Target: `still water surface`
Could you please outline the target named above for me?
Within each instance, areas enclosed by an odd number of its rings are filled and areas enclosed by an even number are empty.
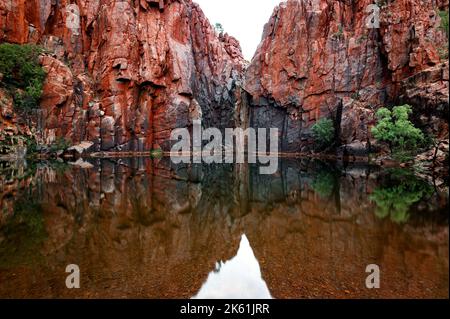
[[[57,163],[0,164],[0,297],[9,298],[322,298],[448,298],[448,193],[404,170],[379,170],[364,166],[342,167],[334,164],[295,159],[282,160],[277,175],[259,175],[258,167],[251,165],[174,165],[167,159],[134,158],[93,160],[80,166]],[[81,272],[81,288],[69,290],[65,285],[67,264],[78,264]],[[366,289],[366,267],[371,263],[381,267],[381,289]]]

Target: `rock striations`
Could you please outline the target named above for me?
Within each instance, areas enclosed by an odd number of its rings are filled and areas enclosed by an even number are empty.
[[[278,127],[282,131],[283,149],[289,151],[309,150],[312,143],[310,127],[320,118],[331,117],[341,129],[339,137],[344,145],[371,140],[369,130],[374,117],[374,111],[381,106],[402,102],[412,103],[415,108],[428,107],[430,115],[438,116],[445,122],[448,115],[448,63],[443,65],[438,52],[448,46],[447,36],[440,26],[439,8],[448,10],[448,1],[429,1],[413,0],[384,1],[380,6],[374,6],[372,0],[352,1],[336,1],[332,0],[310,1],[291,0],[282,3],[276,8],[264,30],[263,39],[245,75],[245,89],[252,96],[251,121],[253,126]],[[448,123],[444,131],[448,132]]]
[[[226,34],[219,35],[210,24],[197,4],[189,0],[150,0],[130,1],[104,0],[50,1],[0,0],[0,41],[19,43],[38,43],[52,53],[42,58],[42,63],[48,74],[44,89],[41,106],[45,122],[44,139],[47,144],[57,137],[64,137],[75,143],[85,140],[94,142],[95,150],[114,151],[142,151],[161,147],[167,149],[170,131],[175,128],[188,126],[194,117],[202,116],[205,123],[217,126],[235,126],[233,113],[236,104],[234,90],[240,83],[244,68],[244,61],[238,41]]]
[[[93,151],[145,151],[156,148],[169,149],[169,132],[176,127],[189,127],[194,119],[201,118],[205,126],[230,127],[279,127],[281,134],[281,150],[290,152],[309,151],[313,145],[311,126],[323,117],[332,118],[338,130],[337,141],[347,149],[366,149],[373,143],[369,128],[374,124],[374,113],[380,106],[409,103],[414,107],[416,124],[441,138],[448,138],[448,38],[441,24],[439,10],[448,10],[448,0],[412,0],[378,1],[375,7],[372,0],[351,1],[335,0],[289,0],[278,5],[264,30],[262,41],[250,65],[244,61],[238,41],[227,34],[217,34],[198,6],[190,0],[142,0],[138,1],[98,0],[29,0],[0,0],[0,42],[39,43],[49,52],[40,60],[48,74],[41,103],[42,140],[47,144],[62,136],[74,144],[86,140],[94,142]],[[2,111],[2,120],[9,123],[14,116],[7,98]]]

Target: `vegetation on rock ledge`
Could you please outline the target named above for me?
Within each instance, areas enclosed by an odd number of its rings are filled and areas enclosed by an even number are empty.
[[[334,139],[335,134],[335,130],[333,121],[330,119],[324,118],[322,119],[321,119],[315,124],[312,127],[313,136],[318,148],[324,148],[330,146]]]
[[[37,107],[40,98],[42,94],[43,84],[46,74],[39,62],[39,55],[43,53],[43,49],[38,46],[29,44],[23,45],[5,43],[0,45],[0,64],[1,84],[5,89],[9,91],[14,98],[14,105],[20,109],[29,109]]]
[[[439,15],[441,19],[441,27],[446,33],[448,37],[449,34],[449,12],[444,10],[440,10],[439,13]]]
[[[449,36],[449,12],[444,10],[439,10],[438,13],[440,17],[441,21],[440,28],[445,31],[446,35]],[[447,60],[448,58],[448,41],[444,41],[447,43],[443,43],[442,46],[438,47],[437,49],[441,60]]]
[[[409,105],[404,105],[400,106],[395,106],[392,111],[386,108],[382,108],[377,112],[378,124],[372,129],[372,133],[379,142],[387,142],[392,154],[398,154],[415,151],[419,144],[424,141],[424,135],[419,128],[414,127],[413,123],[409,120],[409,116],[412,112],[412,107]]]

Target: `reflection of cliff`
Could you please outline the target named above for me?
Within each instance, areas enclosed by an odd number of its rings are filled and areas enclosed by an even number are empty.
[[[448,297],[448,226],[436,226],[435,222],[422,223],[417,228],[409,226],[398,226],[388,221],[379,220],[374,213],[376,205],[367,199],[375,187],[378,174],[355,168],[335,180],[326,179],[332,190],[329,194],[311,188],[321,173],[311,174],[311,167],[298,171],[298,166],[293,163],[283,163],[283,173],[279,178],[260,181],[266,177],[255,174],[252,181],[257,191],[251,192],[260,196],[251,204],[252,209],[249,215],[244,218],[246,232],[261,266],[263,275],[274,298],[303,298],[326,297],[331,298],[368,297],[382,297],[393,298],[401,296],[414,297]],[[365,288],[365,266],[375,263],[382,268],[382,290],[371,291]],[[442,210],[444,217],[446,203],[440,203],[435,209]]]
[[[82,281],[84,289],[80,294],[84,297],[101,297],[105,296],[120,297],[131,296],[147,298],[190,297],[196,293],[218,259],[228,260],[236,253],[241,233],[233,230],[226,224],[226,215],[204,218],[189,210],[189,202],[195,204],[195,190],[189,191],[195,185],[184,181],[153,176],[144,166],[149,163],[138,162],[125,164],[140,166],[144,171],[128,169],[124,166],[116,166],[109,162],[103,162],[101,173],[96,170],[76,170],[52,177],[52,181],[46,182],[47,174],[39,175],[44,181],[41,191],[45,222],[49,238],[40,249],[46,261],[36,267],[36,272],[24,268],[20,277],[10,277],[8,272],[0,271],[2,283],[2,296],[78,296],[76,292],[67,290],[64,285],[65,267],[68,263],[77,263],[84,274]],[[37,281],[29,280],[36,275]]]
[[[309,216],[302,213],[300,205],[295,206],[279,205],[269,217],[251,221],[256,227],[248,227],[247,234],[262,268],[262,273],[274,298],[359,298],[382,297],[386,298],[407,297],[446,297],[448,293],[448,243],[446,239],[447,229],[440,229],[440,240],[428,239],[405,232],[389,222],[380,222],[370,213],[361,212],[353,221],[339,220],[331,216],[324,219],[317,216]],[[382,268],[382,289],[373,291],[365,289],[365,266],[375,263]],[[292,214],[288,212],[298,208],[300,213]]]
[[[29,187],[31,182],[32,178],[25,173],[24,167],[20,165],[16,166],[11,162],[0,162],[0,212],[1,210],[0,219],[0,226],[3,220],[11,215],[16,197],[20,191]]]
[[[197,293],[218,260],[230,260],[236,253],[242,233],[246,234],[260,265],[263,277],[273,297],[427,297],[446,296],[448,292],[448,226],[434,221],[423,221],[417,225],[396,225],[387,220],[377,219],[368,195],[376,185],[376,175],[364,169],[350,171],[342,175],[333,175],[332,193],[320,193],[312,189],[314,168],[307,162],[283,161],[279,175],[267,177],[258,175],[254,167],[239,166],[197,167],[170,167],[170,162],[164,159],[157,163],[147,159],[112,161],[98,161],[93,169],[83,170],[76,168],[55,174],[53,170],[38,168],[33,192],[41,204],[47,237],[37,249],[43,257],[37,261],[24,261],[20,266],[3,264],[0,270],[0,297],[130,297],[155,298],[193,297]],[[382,267],[385,285],[377,293],[364,289],[365,266],[376,262]],[[82,275],[82,289],[73,292],[65,288],[65,266],[70,263],[79,264]],[[0,223],[1,245],[9,242],[4,236],[8,218]]]

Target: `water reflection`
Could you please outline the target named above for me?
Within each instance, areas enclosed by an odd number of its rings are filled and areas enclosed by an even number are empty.
[[[215,270],[209,274],[207,280],[194,299],[268,299],[272,298],[265,282],[262,277],[259,264],[254,254],[247,237],[243,234],[237,254],[237,255],[230,260],[223,263],[222,261],[218,262]]]
[[[418,178],[409,171],[397,169],[390,169],[384,179],[383,185],[376,188],[370,198],[373,201],[377,204],[376,215],[380,218],[388,218],[397,223],[405,223],[409,220],[411,208],[421,200],[425,202],[434,195],[434,190],[432,186],[424,181]]]
[[[0,164],[0,297],[37,298],[189,298],[206,294],[234,295],[224,277],[241,275],[243,267],[253,267],[245,277],[230,281],[236,285],[247,279],[258,287],[257,294],[264,292],[275,298],[419,298],[448,297],[448,190],[437,189],[422,180],[362,166],[340,167],[336,165],[305,160],[283,159],[278,173],[270,176],[260,175],[256,165],[173,165],[169,159],[136,159],[91,160],[89,165],[73,166],[60,163],[34,163],[27,167]],[[383,275],[382,288],[378,290],[365,289],[366,266],[370,264],[380,265]],[[69,290],[65,287],[65,269],[68,264],[79,264],[82,275],[81,289]],[[217,274],[213,274],[218,260],[228,261]],[[246,235],[251,247],[246,246],[242,234]]]

